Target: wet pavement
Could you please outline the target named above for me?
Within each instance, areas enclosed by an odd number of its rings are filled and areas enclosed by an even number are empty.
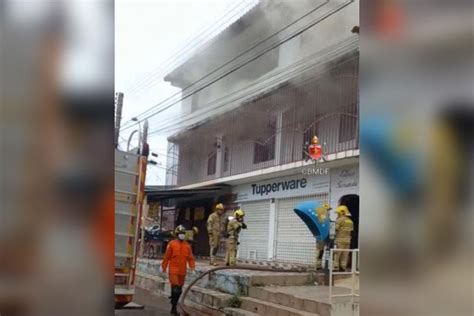
[[[170,315],[170,309],[171,307],[168,298],[151,294],[149,292],[139,288],[136,288],[136,293],[134,297],[134,303],[146,306],[141,310],[116,310],[115,313],[116,316],[155,316]]]

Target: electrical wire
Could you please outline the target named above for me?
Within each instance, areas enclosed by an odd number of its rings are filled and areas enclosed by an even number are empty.
[[[213,115],[212,110],[219,110],[224,113],[228,108],[222,108],[223,103],[230,104],[250,95],[255,95],[266,90],[270,87],[287,80],[295,74],[301,72],[301,69],[308,71],[318,67],[323,67],[324,61],[322,57],[334,57],[338,55],[342,55],[354,48],[357,41],[353,38],[349,38],[344,41],[333,46],[331,46],[309,57],[281,70],[274,74],[270,81],[269,81],[260,87],[252,83],[247,86],[221,98],[214,100],[205,107],[202,111],[193,113],[177,121],[174,119],[168,119],[171,123],[150,131],[149,136],[161,132],[169,132],[173,130],[168,128],[173,127],[178,130],[182,128],[182,123],[188,122],[202,114],[201,112],[205,112],[207,116]],[[320,62],[315,65],[308,65],[308,60],[320,60]],[[228,98],[237,95],[237,97],[229,100]],[[288,71],[279,77],[275,77],[281,74],[286,71]],[[289,71],[288,68],[296,68]],[[321,52],[326,55],[321,56]]]
[[[173,103],[160,109],[157,108],[173,98],[179,96],[191,88],[217,72],[238,59],[279,34],[297,23],[326,5],[331,1],[327,0],[322,3],[287,25],[258,42],[257,43],[241,52],[235,57],[210,72],[181,90],[180,92],[174,94],[143,112],[134,117],[138,118],[155,109],[159,109],[156,112],[138,121],[142,121],[163,111],[177,103],[187,98],[193,94],[200,91],[231,73],[239,69],[271,50],[288,41],[292,38],[300,34],[310,27],[315,25],[315,24],[308,26],[286,38],[270,46],[270,48],[265,49],[253,56],[236,67],[225,73],[209,83],[204,85],[203,87],[199,87],[195,90]],[[129,128],[134,125],[139,124],[136,122],[129,126],[125,126],[120,129],[124,130]],[[351,0],[343,5],[341,9],[354,1],[355,0]],[[337,13],[338,8],[336,10]]]
[[[187,54],[188,56],[194,50],[203,45],[202,40],[210,40],[213,38],[212,34],[217,31],[226,27],[226,24],[231,23],[236,16],[241,16],[243,10],[249,7],[240,8],[241,5],[249,1],[245,0],[240,2],[229,10],[213,24],[209,26],[204,30],[194,34],[185,41],[186,45],[177,49],[172,54],[171,52],[170,57],[154,70],[151,75],[143,80],[130,90],[130,94],[135,94],[141,90],[148,87],[156,81],[155,79],[161,79],[159,76],[169,70],[175,68],[180,61],[179,59]],[[225,18],[229,18],[222,23],[220,21]],[[233,13],[231,17],[226,17],[232,13]],[[220,25],[216,25],[219,21]],[[209,36],[209,38],[205,37]]]

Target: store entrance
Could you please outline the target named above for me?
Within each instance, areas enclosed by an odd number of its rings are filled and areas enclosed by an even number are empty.
[[[359,236],[359,196],[356,194],[348,194],[350,195],[345,195],[340,198],[339,201],[339,205],[343,205],[347,206],[349,210],[352,215],[352,219],[354,224],[354,229],[351,241],[351,249],[357,249],[359,246],[358,242]]]

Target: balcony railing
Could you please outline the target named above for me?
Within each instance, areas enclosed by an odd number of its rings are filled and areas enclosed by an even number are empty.
[[[217,162],[218,156],[215,151],[203,145],[205,141],[198,140],[194,143],[185,147],[180,147],[179,163],[173,166],[178,179],[177,185],[181,186],[249,172],[309,159],[306,154],[306,148],[313,136],[318,136],[324,156],[359,148],[358,117],[355,107],[350,110],[339,113],[329,113],[321,116],[316,120],[304,128],[298,128],[298,124],[292,124],[288,126],[283,126],[265,139],[264,135],[249,135],[250,139],[246,141],[223,145],[220,166]]]
[[[249,97],[236,109],[218,117],[214,117],[192,130],[185,131],[179,136],[172,138],[178,143],[171,150],[175,158],[167,174],[177,176],[177,185],[182,186],[245,173],[253,171],[306,160],[305,149],[314,135],[318,137],[325,156],[359,148],[358,121],[359,110],[358,103],[358,54],[354,54],[326,65],[325,70],[308,76],[302,75],[260,95]]]

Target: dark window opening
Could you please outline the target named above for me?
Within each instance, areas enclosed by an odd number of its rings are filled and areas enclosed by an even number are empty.
[[[275,159],[275,145],[276,137],[275,139],[276,129],[276,117],[272,117],[268,123],[267,128],[263,137],[263,135],[255,141],[254,146],[254,152],[253,163],[255,164]]]
[[[216,172],[217,154],[215,151],[208,156],[207,174],[208,175],[214,175]]]
[[[254,147],[254,164],[272,160],[275,158],[275,137],[271,137],[273,138],[268,139],[264,142],[255,142]]]
[[[229,162],[230,154],[229,149],[226,145],[225,147],[224,152],[224,162],[223,171],[225,172],[229,170]]]

